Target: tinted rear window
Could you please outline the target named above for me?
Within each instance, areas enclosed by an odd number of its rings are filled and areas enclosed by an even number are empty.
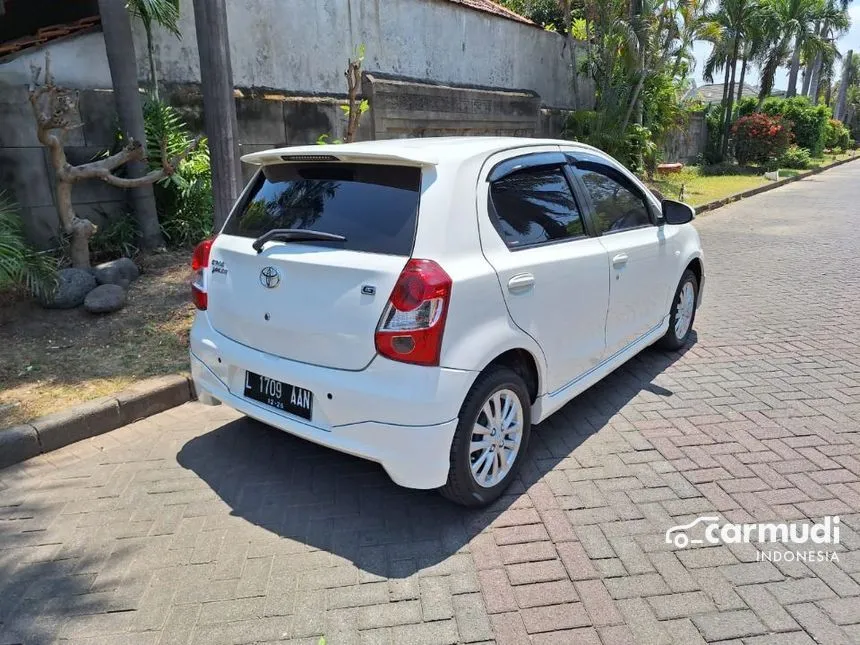
[[[255,239],[273,229],[306,229],[346,236],[346,242],[291,242],[366,252],[407,256],[411,254],[414,240],[420,192],[421,173],[420,168],[366,164],[329,163],[325,164],[282,164],[265,166],[257,177],[246,202],[227,222],[223,233]]]

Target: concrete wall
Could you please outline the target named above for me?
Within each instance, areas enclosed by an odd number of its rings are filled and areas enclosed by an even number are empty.
[[[457,97],[470,91],[458,88],[524,90],[536,111],[535,125],[513,130],[545,136],[559,136],[562,113],[577,106],[591,107],[594,87],[580,76],[575,93],[571,77],[574,48],[560,35],[444,0],[231,0],[227,2],[234,82],[241,91],[236,103],[241,154],[275,146],[310,143],[326,132],[336,139],[344,136],[345,118],[338,107],[347,92],[343,71],[360,43],[366,47],[365,72],[447,86],[454,113]],[[58,232],[50,166],[37,140],[26,94],[32,63],[43,67],[45,52],[41,47],[0,63],[0,189],[9,190],[24,210],[29,239],[43,248],[51,245]],[[112,144],[115,121],[109,67],[100,30],[50,43],[52,69],[56,84],[81,90],[80,117],[85,125],[69,139],[67,154],[72,164],[87,161]],[[193,131],[202,131],[200,77],[192,1],[181,1],[180,40],[161,30],[155,30],[154,44],[164,98],[181,109]],[[127,208],[123,192],[96,181],[76,184],[73,197],[78,213],[99,223]],[[141,82],[149,80],[145,41],[141,25],[135,24],[135,43]],[[470,130],[490,132],[498,123],[482,123],[478,113],[461,115]],[[372,115],[365,115],[358,138],[373,137]],[[422,133],[413,129],[389,136]]]
[[[570,77],[571,63],[570,49],[560,35],[442,0],[229,0],[228,15],[234,79],[237,86],[276,88],[300,94],[341,94],[345,92],[343,72],[347,60],[361,43],[366,47],[364,70],[447,83],[513,89],[528,89],[540,95],[545,105],[553,107],[575,107]],[[161,31],[156,38],[162,75],[168,81],[184,83],[200,81],[192,3],[182,2],[181,41]]]
[[[106,89],[112,87],[109,67],[106,55],[103,35],[99,29],[53,42],[50,46],[52,75],[60,86],[82,89]],[[34,64],[43,69],[45,62],[45,48],[40,47],[26,50],[10,60],[0,64],[0,87],[5,86],[28,85],[32,77],[30,66]]]
[[[572,49],[561,35],[443,0],[230,0],[227,4],[234,80],[236,87],[277,89],[300,95],[343,95],[346,89],[342,71],[360,43],[366,45],[365,71],[467,86],[530,90],[540,95],[544,108],[587,108],[594,91],[589,80],[580,78],[576,97],[571,83]],[[83,89],[112,87],[102,38],[98,31],[52,45],[52,60],[57,83]],[[180,2],[182,13],[180,21],[181,40],[158,28],[153,36],[160,77],[167,84],[199,83],[200,77],[192,1]],[[44,53],[40,50],[25,53],[0,66],[0,84],[16,85],[29,83],[31,62],[43,63]],[[147,78],[146,46],[141,26],[135,24],[135,38],[141,81]]]
[[[687,125],[671,132],[663,146],[663,157],[666,162],[673,162],[694,163],[700,155],[704,154],[707,143],[707,129],[704,114],[700,112],[693,112],[688,115]]]
[[[37,138],[34,119],[27,97],[27,87],[3,87],[0,93],[0,190],[8,191],[21,208],[27,237],[40,248],[49,248],[56,245],[59,225],[54,199],[54,185],[53,170],[46,153]],[[90,161],[110,147],[114,140],[115,111],[111,92],[89,90],[81,93],[78,114],[72,116],[84,122],[84,127],[74,130],[67,140],[66,152],[68,161],[76,165]],[[73,189],[73,201],[77,214],[101,226],[107,218],[123,213],[127,207],[125,192],[97,180],[77,183]]]

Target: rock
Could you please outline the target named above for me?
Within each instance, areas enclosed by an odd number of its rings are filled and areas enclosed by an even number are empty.
[[[97,266],[92,269],[92,273],[99,285],[110,284],[118,284],[123,278],[119,268],[107,262],[106,264]]]
[[[108,313],[116,311],[124,307],[126,303],[126,291],[118,285],[112,284],[105,284],[97,287],[88,293],[84,301],[84,308],[91,313]]]
[[[97,287],[96,279],[87,269],[68,268],[58,271],[58,287],[52,298],[48,301],[43,300],[42,304],[46,307],[58,309],[68,309],[80,306],[89,292]]]
[[[93,272],[99,284],[121,284],[120,280],[125,280],[131,282],[138,278],[140,273],[138,268],[134,262],[128,258],[122,258],[97,265],[93,270]]]

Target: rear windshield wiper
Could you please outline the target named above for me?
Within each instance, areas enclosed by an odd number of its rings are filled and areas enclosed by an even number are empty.
[[[344,236],[335,234],[305,229],[272,229],[261,236],[253,242],[252,246],[258,254],[262,252],[264,246],[267,242],[275,240],[282,241],[332,241],[343,242],[347,240]]]

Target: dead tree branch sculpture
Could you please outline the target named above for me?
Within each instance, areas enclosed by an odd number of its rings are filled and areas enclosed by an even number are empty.
[[[72,188],[76,182],[91,179],[98,179],[116,187],[127,189],[153,183],[176,172],[183,159],[197,148],[200,138],[196,138],[178,155],[172,158],[162,153],[162,167],[141,177],[131,179],[118,176],[112,172],[131,160],[146,160],[146,153],[142,143],[129,137],[125,146],[118,152],[105,158],[76,166],[71,165],[66,158],[65,146],[69,133],[84,124],[73,122],[73,116],[77,109],[78,92],[55,86],[50,69],[50,56],[46,53],[43,83],[39,84],[43,71],[36,65],[31,66],[32,80],[29,90],[29,98],[36,123],[38,139],[47,150],[56,175],[56,194],[58,215],[63,232],[70,237],[70,259],[73,267],[86,268],[90,266],[89,240],[98,228],[90,220],[76,216],[72,201]]]

